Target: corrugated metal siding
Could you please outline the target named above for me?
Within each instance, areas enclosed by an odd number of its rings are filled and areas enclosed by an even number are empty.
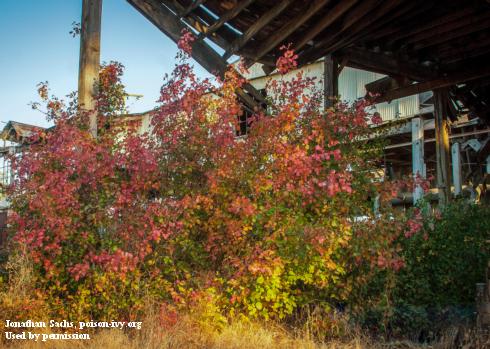
[[[252,86],[259,90],[264,89],[266,85],[269,80],[273,79],[289,81],[296,77],[298,70],[293,70],[283,76],[278,74],[274,74],[270,76],[265,76],[263,72],[258,77],[251,78],[250,82]],[[323,66],[323,62],[319,61],[308,65],[302,68],[303,73],[305,78],[316,78],[318,88],[322,86],[321,81],[323,78],[323,74],[324,70]],[[251,66],[254,68],[254,72],[247,76],[254,76],[259,73],[258,70],[260,66],[256,64],[257,65]]]
[[[339,93],[341,100],[351,103],[357,99],[364,97],[366,93],[365,86],[366,84],[384,77],[385,75],[375,73],[349,67],[345,67],[342,71],[339,77]],[[394,100],[390,103],[382,103],[375,106],[376,111],[378,111],[384,121],[388,121],[417,114],[419,110],[419,100],[417,95]]]
[[[398,103],[397,101],[393,101],[390,103],[384,103],[378,104],[375,106],[375,110],[379,112],[383,121],[387,121],[394,120],[398,118]]]
[[[339,77],[339,94],[341,100],[350,103],[362,98],[366,95],[365,85],[376,80],[383,78],[385,75],[353,68],[349,67],[345,67],[342,71]],[[420,107],[418,95],[414,95],[389,102],[375,105],[375,110],[379,112],[384,122],[415,115],[419,112]],[[278,75],[266,76],[265,77],[260,64],[256,64],[251,67],[250,72],[247,77],[251,79],[251,84],[258,89],[263,89],[270,78],[275,79],[282,78]],[[323,80],[324,68],[323,61],[318,61],[302,68],[305,73],[304,75],[308,77],[316,77],[318,82],[316,86],[323,88],[321,81]],[[287,81],[296,75],[296,71],[292,71],[284,77]]]
[[[413,116],[411,115],[417,114],[420,108],[418,95],[414,95],[416,96],[410,96],[399,99],[399,109],[400,117]]]

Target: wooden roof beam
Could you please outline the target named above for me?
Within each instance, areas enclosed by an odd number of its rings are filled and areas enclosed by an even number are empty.
[[[249,27],[243,35],[238,38],[230,45],[230,50],[229,48],[222,57],[226,60],[228,59],[239,50],[262,29],[274,19],[290,5],[294,0],[282,0],[277,2],[277,4],[261,16],[254,24]]]
[[[483,17],[475,16],[472,21],[469,21],[470,23],[463,27],[456,30],[449,28],[442,28],[438,31],[431,30],[423,39],[414,43],[414,50],[418,50],[453,40],[457,38],[490,28],[490,14],[485,14]]]
[[[360,33],[355,39],[371,46],[377,46],[386,50],[400,51],[399,46],[394,46],[396,43],[396,35],[408,27],[409,28],[418,27],[419,23],[423,23],[432,22],[434,16],[433,13],[433,4],[430,2],[425,2],[421,4],[417,4],[416,2],[409,2],[390,15],[387,20],[382,20],[374,24],[367,34]],[[418,19],[415,23],[409,19]],[[386,37],[386,39],[380,40],[380,37]],[[414,5],[416,6],[413,8],[409,8]],[[430,13],[430,17],[426,15]],[[404,16],[405,12],[408,15]]]
[[[310,6],[294,18],[286,23],[267,39],[265,43],[258,48],[255,56],[254,56],[250,65],[260,60],[262,57],[275,48],[282,42],[290,35],[294,32],[315,14],[328,4],[332,0],[315,0]]]
[[[355,27],[351,29],[349,33],[342,36],[337,35],[341,33],[333,33],[322,40],[314,44],[314,46],[304,51],[300,55],[300,64],[302,64],[320,59],[325,54],[331,53],[340,48],[347,46],[358,38],[366,33],[366,28],[371,26],[388,13],[396,8],[403,0],[391,0],[393,1],[383,2],[374,1],[370,7],[371,11],[363,16],[355,23]],[[414,6],[414,2],[411,2],[397,11],[392,15],[398,15],[403,11]],[[391,20],[392,16],[386,16],[382,23]]]
[[[382,27],[410,11],[417,12],[430,4],[422,5],[415,9],[413,8],[417,5],[415,1],[404,3],[402,1],[394,0],[383,4],[376,12],[363,18],[360,22],[355,25],[355,30],[352,30],[352,35],[348,35],[336,41],[332,42],[324,48],[329,52],[336,50],[342,47],[345,47],[353,43],[361,41],[368,36],[375,30]]]
[[[182,17],[186,17],[189,14],[194,10],[203,4],[206,0],[193,0],[191,4],[186,8],[184,10],[179,12],[179,15],[182,19]]]
[[[127,0],[131,5],[143,15],[159,29],[176,43],[180,40],[182,31],[187,26],[181,22],[178,16],[165,6],[159,0]],[[211,74],[217,73],[221,76],[224,76],[228,65],[216,51],[204,41],[195,41],[193,44],[192,57]],[[248,107],[252,109],[258,107],[258,103],[253,100],[254,99],[241,89],[237,89],[237,94]],[[259,96],[263,98],[260,93],[252,85],[248,84],[243,87],[256,98],[260,100]]]
[[[182,19],[185,23],[199,32],[204,32],[206,27],[212,25],[208,23],[214,23],[217,21],[212,16],[200,7],[196,9],[186,17]],[[229,28],[225,26],[220,28],[222,29],[208,36],[211,41],[226,51],[230,49],[230,41],[233,41],[237,39],[237,34]],[[163,4],[173,11],[178,13],[184,11],[184,7],[176,1],[170,0],[160,0]],[[243,50],[239,53],[246,58],[251,58],[256,51],[248,50]],[[274,65],[275,61],[269,57],[263,57],[259,62],[268,65]]]
[[[388,36],[394,35],[396,41],[409,37],[415,36],[415,35],[432,30],[432,29],[448,23],[458,19],[463,19],[475,13],[473,8],[464,8],[436,18],[431,10],[426,15],[427,21],[422,25],[420,25],[420,17],[410,18],[410,20],[403,23],[398,26],[394,25],[388,30],[385,28],[374,34],[375,39],[379,39]]]
[[[303,51],[302,55],[306,56],[310,56],[312,52],[332,41],[342,37],[344,32],[358,22],[378,5],[383,0],[365,0],[355,7],[345,15],[338,27],[334,27],[330,28],[322,34],[322,39],[314,42],[313,46]]]
[[[485,66],[479,70],[475,70],[459,72],[449,76],[428,81],[409,85],[393,89],[387,91],[381,96],[375,98],[375,102],[378,103],[384,102],[432,90],[449,87],[453,85],[483,78],[490,76],[490,66]]]
[[[430,28],[430,30],[423,31],[413,35],[408,36],[404,41],[404,43],[411,44],[419,42],[423,40],[431,40],[448,34],[461,28],[464,30],[470,26],[473,27],[481,21],[481,22],[490,20],[490,13],[484,13],[482,14],[476,14],[462,18],[458,18],[452,21]]]
[[[425,49],[419,53],[420,56],[425,57],[430,57],[430,59],[439,59],[446,64],[449,64],[454,61],[462,60],[487,54],[490,49],[490,36],[482,32],[479,36],[469,35],[453,41]]]
[[[387,76],[369,83],[364,86],[368,94],[377,94],[381,95],[387,92],[386,91],[402,87],[407,85],[411,83],[411,81],[407,79],[396,79],[390,76]]]
[[[209,25],[205,22],[212,20],[212,16],[208,14],[203,11],[198,7],[192,12],[188,14],[184,17],[182,19],[185,23],[199,32],[204,31],[206,26]],[[161,0],[162,3],[174,12],[179,13],[185,12],[185,8],[177,1],[169,0]],[[227,38],[216,33],[208,38],[219,46],[225,49],[229,46]]]
[[[199,35],[199,39],[202,39],[211,35],[219,29],[227,22],[234,18],[242,11],[248,6],[256,0],[243,0],[238,2],[235,6],[223,14],[214,24],[207,28]]]
[[[334,7],[330,10],[306,33],[302,36],[301,40],[294,44],[294,49],[297,51],[303,47],[311,40],[333,23],[352,7],[359,0],[345,0],[340,2]]]
[[[432,69],[406,61],[397,57],[389,56],[385,54],[372,52],[364,49],[356,48],[349,48],[339,52],[339,56],[347,58],[349,67],[355,64],[361,65],[366,69],[383,74],[395,76],[405,76],[413,80],[422,81],[435,77],[435,71]]]

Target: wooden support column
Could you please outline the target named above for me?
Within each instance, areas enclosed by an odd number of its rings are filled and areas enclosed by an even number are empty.
[[[425,178],[426,175],[424,159],[424,125],[422,117],[416,117],[411,120],[412,130],[412,172],[415,180],[419,176]],[[416,185],[414,188],[413,197],[413,204],[415,205],[419,200],[423,198],[424,191],[420,185]]]
[[[439,204],[444,207],[450,200],[451,191],[450,168],[450,156],[449,133],[449,128],[447,108],[446,109],[448,94],[446,89],[438,89],[434,91],[434,103],[435,125],[436,147],[436,156],[437,164],[436,168],[437,174],[437,185],[439,192]]]
[[[102,0],[83,0],[82,7],[81,30],[79,68],[78,95],[78,101],[82,110],[89,111],[89,126],[91,134],[95,137],[97,136],[97,115],[95,111],[95,98],[100,66],[100,44],[101,22]]]
[[[325,108],[332,107],[335,103],[335,99],[338,95],[338,67],[337,60],[331,55],[327,55],[324,59],[324,104]]]
[[[461,195],[462,189],[462,184],[461,163],[461,159],[460,146],[459,142],[455,142],[451,147],[452,163],[452,171],[454,191],[454,195],[456,196]]]

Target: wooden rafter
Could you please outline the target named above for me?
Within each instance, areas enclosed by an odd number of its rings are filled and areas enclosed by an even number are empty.
[[[328,43],[342,36],[344,32],[345,32],[355,24],[370,11],[377,6],[377,4],[381,2],[381,0],[372,0],[368,1],[363,1],[357,6],[356,6],[349,12],[346,15],[343,19],[339,27],[334,28],[330,28],[323,36],[324,38],[315,42],[313,46],[305,53],[306,57],[310,51],[313,51],[317,48],[325,46]]]
[[[378,20],[386,21],[389,19],[383,17],[393,10],[404,1],[402,0],[391,0],[393,1],[381,2],[373,1],[371,11],[357,21],[354,26],[351,27],[348,34],[338,37],[336,35],[328,36],[323,40],[319,42],[311,48],[302,53],[300,59],[303,62],[310,62],[318,59],[324,55],[320,53],[322,52],[330,53],[347,46],[353,42],[358,38],[364,35],[372,29],[372,25]],[[409,3],[407,7],[414,6],[413,3]]]
[[[200,11],[200,8],[196,8],[185,16],[181,18],[185,23],[199,32],[202,32],[207,25],[207,23],[203,23],[201,19],[200,15],[207,15],[206,19],[211,21],[211,16],[204,12]],[[185,9],[179,2],[170,0],[160,0],[164,5],[169,8],[174,12],[179,13],[184,13]],[[216,33],[208,38],[217,45],[221,47],[228,47],[228,42],[227,37],[222,36]]]
[[[301,26],[309,19],[315,14],[328,4],[332,0],[315,0],[310,6],[294,18],[286,23],[266,40],[266,42],[257,49],[257,53],[253,58],[253,62],[257,62],[262,57],[269,52],[274,49],[290,35]]]
[[[379,28],[381,28],[402,16],[408,12],[411,11],[417,12],[422,10],[426,5],[419,6],[419,9],[413,9],[418,5],[414,2],[406,2],[394,0],[386,3],[382,3],[380,7],[371,15],[363,17],[355,26],[351,31],[351,34],[343,37],[339,41],[331,42],[323,48],[329,52],[337,50],[337,49],[348,46],[355,42],[361,42],[368,38],[371,32]]]
[[[158,0],[126,0],[159,29],[175,42],[180,39],[182,31],[186,26],[180,20],[178,16],[171,11]],[[217,52],[204,41],[197,41],[193,43],[192,57],[209,72],[213,74],[217,74],[224,76],[228,65]],[[248,107],[253,109],[258,107],[258,103],[250,96],[242,90],[238,88],[237,93],[242,100]],[[252,85],[248,84],[243,87],[256,98],[262,95],[258,92]]]
[[[388,30],[385,28],[381,28],[378,33],[373,33],[372,37],[379,40],[388,36],[392,37],[391,42],[394,40],[399,40],[414,36],[424,32],[429,32],[434,28],[444,25],[455,20],[461,19],[474,14],[474,10],[471,8],[467,8],[459,11],[452,12],[437,18],[433,18],[433,14],[429,11],[423,18],[429,19],[424,23],[419,25],[420,16],[412,17],[400,25],[394,25]]]
[[[208,38],[224,50],[222,61],[226,64],[227,59],[234,54],[244,57],[249,65],[254,62],[264,63],[266,69],[274,66],[281,45],[292,41],[299,56],[299,67],[332,53],[342,64],[386,74],[394,78],[389,82],[385,98],[416,90],[452,80],[458,72],[466,76],[477,74],[487,64],[484,59],[490,57],[490,42],[488,38],[490,23],[490,3],[483,1],[454,0],[442,6],[435,0],[307,0],[303,1],[287,0],[228,0],[224,1],[208,0],[203,7],[204,0],[128,0],[163,4],[185,25],[191,26],[201,39]],[[430,85],[411,84],[413,80]],[[468,73],[468,67],[474,68],[473,73]],[[475,75],[470,78],[481,79]]]
[[[294,48],[297,52],[299,50],[311,40],[333,23],[339,18],[354,5],[359,1],[357,0],[345,0],[340,2],[334,7],[325,14],[307,33],[303,34],[301,39],[296,43],[294,43]]]
[[[207,0],[193,0],[191,4],[186,8],[183,11],[179,12],[180,17],[184,17],[186,16],[201,5]]]
[[[432,90],[444,88],[460,83],[464,83],[470,81],[490,76],[490,67],[486,66],[481,69],[459,72],[446,77],[438,78],[432,80],[400,87],[386,91],[384,94],[375,99],[376,103],[379,103],[409,96]]]
[[[257,20],[254,24],[249,27],[245,33],[233,42],[223,56],[224,59],[226,60],[234,54],[244,46],[245,46],[248,41],[282,12],[294,1],[292,0],[284,0],[280,1]]]
[[[418,52],[418,55],[421,60],[430,61],[438,60],[444,62],[444,66],[451,66],[460,61],[472,59],[476,57],[485,55],[490,52],[490,36],[483,32],[477,35],[467,35],[458,39],[428,47]]]
[[[429,46],[433,46],[431,44],[435,45],[446,42],[451,41],[446,39],[447,34],[454,30],[458,30],[458,35],[462,36],[466,34],[464,31],[471,27],[472,32],[475,26],[486,21],[490,21],[490,14],[483,14],[481,15],[474,15],[456,19],[450,22],[433,27],[428,30],[406,37],[403,41],[404,46],[414,44],[421,48]],[[423,45],[424,42],[429,44],[426,46]],[[464,32],[459,32],[461,28]]]
[[[211,15],[200,7],[197,8],[182,19],[187,25],[193,28],[200,33],[204,32],[206,27],[210,26],[217,21]],[[233,41],[237,39],[237,33],[225,26],[218,31],[207,37],[209,39],[214,43],[225,50],[230,49],[230,41]],[[163,4],[173,11],[178,13],[184,10],[184,7],[176,1],[170,0],[160,0]],[[245,57],[248,58],[253,57],[254,51],[246,49],[242,49],[240,53]],[[264,64],[274,64],[274,61],[268,57],[264,57],[259,61]]]
[[[403,75],[417,81],[423,81],[431,78],[435,76],[435,71],[432,69],[406,61],[400,57],[393,56],[389,56],[386,54],[372,52],[364,49],[356,48],[349,48],[339,52],[340,57],[345,57],[348,61],[348,65],[351,66],[356,64],[364,67],[365,69],[384,74],[391,75]]]
[[[459,48],[456,48],[438,51],[438,57],[444,59],[445,63],[449,65],[459,64],[462,61],[480,57],[481,56],[488,55],[490,52],[490,44],[486,38],[487,41],[475,42],[476,43],[480,43],[480,49],[475,47],[479,45],[470,45],[473,49],[464,50]]]
[[[400,81],[389,76],[387,76],[369,83],[364,86],[368,94],[372,94],[374,95],[379,94],[380,96],[387,92],[387,91],[399,88],[408,85],[413,82],[409,80],[405,81]]]
[[[455,23],[453,28],[449,29],[442,27],[439,31],[431,30],[425,38],[419,41],[415,42],[414,46],[414,50],[419,50],[424,48],[453,40],[458,38],[478,31],[483,30],[490,28],[490,13],[487,13],[482,16],[475,16],[474,20],[470,20],[468,24],[461,27]],[[459,21],[464,23],[464,21]]]
[[[219,29],[227,22],[231,20],[237,16],[242,11],[248,6],[256,0],[242,0],[229,10],[222,15],[214,24],[204,30],[200,35],[199,39],[206,37],[213,34]]]

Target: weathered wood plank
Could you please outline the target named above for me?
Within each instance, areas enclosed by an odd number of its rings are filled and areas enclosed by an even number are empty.
[[[456,28],[445,26],[440,27],[438,30],[434,30],[434,29],[427,33],[421,33],[424,34],[416,38],[422,40],[414,42],[414,50],[416,51],[424,48],[451,41],[457,38],[490,28],[490,14],[484,14],[484,16],[472,18],[466,26]],[[456,27],[455,23],[454,27]]]
[[[238,3],[232,8],[223,14],[214,24],[209,27],[204,29],[204,32],[200,33],[199,39],[209,36],[216,32],[219,29],[227,22],[235,18],[238,14],[256,0],[243,0]]]
[[[338,40],[345,35],[344,33],[355,24],[359,22],[366,14],[372,11],[378,6],[381,0],[364,0],[357,6],[346,14],[338,28],[332,28],[328,30],[324,34],[322,39],[315,42],[313,46],[309,48],[301,54],[303,58],[304,57],[311,57],[314,53],[314,52],[323,47],[334,41]]]
[[[210,25],[209,23],[214,23],[215,19],[208,13],[199,7],[198,7],[192,11],[182,18],[185,23],[199,32],[203,32],[206,27]],[[209,36],[210,40],[217,45],[225,49],[229,46],[228,40],[233,37],[231,32],[227,30],[223,30],[223,31],[219,33],[215,33]],[[185,8],[177,1],[173,0],[160,0],[163,4],[174,12],[179,13],[185,12]]]
[[[234,54],[239,50],[262,29],[273,20],[291,4],[294,0],[283,0],[278,2],[275,6],[265,13],[252,25],[248,28],[246,32],[232,43],[230,49],[229,48],[222,57],[226,60]]]
[[[435,19],[432,12],[427,13],[426,17],[431,19],[420,26],[420,17],[413,18],[411,22],[405,23],[401,26],[393,26],[393,32],[385,31],[384,36],[382,31],[375,34],[375,38],[379,39],[388,35],[397,34],[393,36],[395,40],[400,40],[405,38],[414,37],[414,36],[424,32],[431,32],[435,28],[439,27],[455,20],[463,19],[470,15],[474,13],[474,8],[464,8],[466,9],[461,9],[436,18]]]
[[[352,6],[358,2],[358,0],[345,0],[340,2],[334,7],[306,33],[302,37],[297,43],[293,43],[296,51],[300,50],[303,47],[311,40],[333,23],[352,7]]]
[[[374,81],[365,85],[365,88],[368,94],[375,94],[382,95],[388,91],[394,89],[399,88],[410,83],[410,81],[406,81],[406,83],[402,85],[400,84],[398,80],[390,76],[387,76],[380,79]]]
[[[432,28],[429,30],[412,35],[404,39],[404,43],[417,45],[420,43],[428,42],[432,40],[436,40],[442,36],[451,35],[455,32],[459,32],[457,33],[462,36],[479,30],[478,25],[486,23],[490,20],[490,13],[482,13],[480,14],[474,14],[463,18],[459,18]],[[462,30],[463,34],[459,34]],[[487,27],[483,27],[484,30]]]
[[[348,59],[348,65],[359,64],[369,70],[389,75],[403,75],[413,80],[420,81],[427,80],[435,76],[434,71],[426,67],[412,63],[398,57],[386,55],[388,54],[377,53],[363,49],[357,48],[349,48],[339,52],[339,57],[344,57]]]
[[[407,4],[402,4],[402,0],[394,0],[378,3],[376,2],[372,4],[371,12],[362,17],[344,36],[339,33],[331,33],[312,47],[306,50],[300,54],[300,64],[314,61],[326,54],[332,53],[339,49],[347,47],[359,39],[366,36],[377,27],[381,26],[406,12],[415,6],[415,2],[408,2]],[[402,5],[398,10],[396,7]]]
[[[470,71],[455,73],[449,76],[410,85],[387,91],[385,94],[375,99],[376,103],[379,103],[417,94],[428,91],[452,86],[459,83],[463,83],[485,77],[490,76],[490,67],[486,66],[481,69]]]
[[[257,49],[257,54],[253,57],[253,61],[252,63],[256,62],[267,53],[275,48],[290,35],[306,22],[310,18],[328,4],[332,0],[315,0],[311,5],[311,6],[294,18],[285,24],[278,30],[272,35],[269,38],[266,42]]]
[[[186,16],[201,5],[207,0],[193,0],[193,2],[186,8],[183,11],[179,12],[179,16],[181,17],[185,17]]]
[[[332,52],[342,47],[346,47],[357,41],[361,41],[365,38],[369,37],[370,33],[380,27],[382,27],[388,23],[410,11],[416,6],[415,2],[402,3],[403,1],[394,0],[384,3],[382,3],[376,11],[370,15],[362,18],[349,33],[340,39],[336,40],[325,46],[326,52]]]
[[[186,27],[174,13],[157,0],[127,0],[130,4],[147,18],[151,22],[176,43],[180,39],[182,31]],[[192,57],[209,72],[213,74],[217,73],[221,76],[224,76],[228,65],[217,52],[204,41],[195,41],[193,44]],[[237,93],[239,96],[249,108],[256,108],[258,105],[249,94],[238,88]],[[247,84],[243,87],[258,100],[263,97],[253,86]]]
[[[211,23],[215,23],[216,21],[212,16],[201,8],[199,7],[182,19],[186,24],[200,32],[204,32],[206,27],[212,25]],[[207,36],[211,41],[226,51],[230,49],[230,43],[238,39],[237,34],[225,25],[219,31]],[[180,12],[185,10],[177,1],[167,0],[161,0],[162,3],[174,12]],[[252,57],[255,51],[243,50],[239,53],[247,58]],[[260,63],[274,65],[274,61],[269,58],[271,57],[262,57]]]
[[[100,60],[100,46],[101,26],[102,0],[83,0],[82,9],[79,68],[78,91],[78,101],[81,109],[89,112],[89,128],[92,135],[97,138],[97,115],[94,110],[95,106],[95,99],[97,83],[99,78]]]

